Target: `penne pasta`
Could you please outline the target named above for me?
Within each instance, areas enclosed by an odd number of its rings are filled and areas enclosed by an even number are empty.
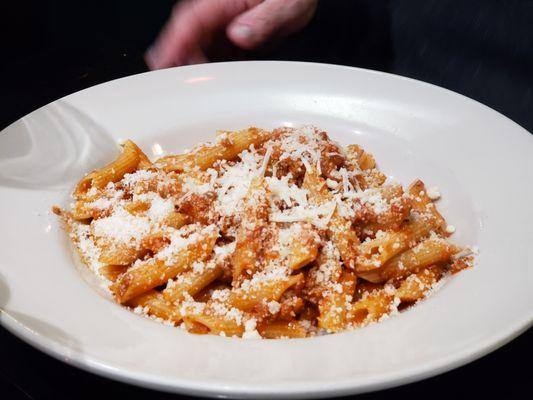
[[[382,233],[374,239],[363,243],[359,247],[359,255],[356,261],[356,271],[361,272],[373,270],[379,268],[396,255],[413,246],[435,229],[437,228],[437,222],[434,218],[418,217],[406,223],[402,229],[396,232],[390,232]]]
[[[209,168],[218,160],[231,160],[236,158],[242,151],[247,149],[251,146],[257,146],[269,139],[270,133],[257,128],[250,128],[243,130],[218,135],[216,144],[200,146],[195,152],[176,156],[168,156],[157,160],[156,165],[166,171],[189,171],[196,167],[203,171]]]
[[[175,211],[171,211],[168,215],[164,217],[162,223],[166,226],[173,228],[178,229],[185,225],[186,225],[191,222],[190,221],[189,217],[186,215]]]
[[[179,323],[182,319],[178,308],[167,301],[161,293],[155,290],[150,290],[127,301],[126,305],[132,308],[138,308],[151,315],[166,321],[170,321],[174,323]]]
[[[115,161],[85,176],[74,189],[74,201],[68,212],[54,206],[53,211],[60,216],[80,257],[104,282],[118,303],[154,320],[180,326],[192,333],[251,338],[300,338],[350,329],[379,321],[423,299],[444,275],[449,276],[473,264],[473,254],[444,240],[452,231],[436,208],[437,190],[427,190],[422,180],[414,181],[406,193],[400,184],[385,184],[386,175],[379,171],[374,156],[356,144],[344,149],[325,132],[305,125],[299,128],[282,127],[269,132],[254,127],[238,131],[217,131],[215,142],[202,144],[185,154],[164,156],[153,164],[133,142],[127,140]]]
[[[440,279],[444,270],[442,266],[436,265],[432,265],[420,271],[410,275],[404,280],[401,283],[396,291],[396,295],[402,303],[413,303],[424,297],[427,291],[431,289],[436,282]]]
[[[450,261],[453,254],[457,253],[457,248],[453,246],[441,239],[427,239],[411,249],[404,252],[394,257],[381,268],[371,271],[358,273],[359,276],[372,282],[384,282],[392,279],[397,280],[402,279],[420,270],[433,264],[442,264]]]
[[[291,338],[305,338],[308,333],[304,326],[297,321],[292,321],[288,322],[284,321],[269,322],[271,323],[260,324],[257,329],[259,333],[262,337],[270,339]]]
[[[390,293],[385,289],[379,289],[366,294],[360,299],[352,304],[351,308],[347,313],[347,320],[354,325],[365,325],[369,323],[378,321],[381,317],[388,315],[393,310],[394,304],[394,295]]]
[[[353,171],[358,173],[356,178],[361,189],[364,189],[380,187],[386,180],[386,176],[377,169],[374,157],[369,153],[365,151],[358,145],[353,144],[346,147],[346,154],[349,161],[348,167]]]
[[[356,161],[358,165],[361,170],[370,170],[376,168],[376,163],[374,158],[371,153],[365,152],[359,145],[354,144],[346,146],[346,150],[347,156],[350,160]]]
[[[288,257],[288,265],[291,270],[297,270],[305,266],[315,260],[318,254],[318,243],[314,239],[309,237],[304,236],[299,238],[295,238],[290,248],[290,253]]]
[[[412,202],[411,203],[413,209],[422,214],[430,214],[436,222],[436,230],[442,233],[446,232],[446,224],[444,219],[441,214],[437,210],[435,205],[428,195],[427,190],[424,184],[421,180],[415,180],[409,187],[409,193],[411,197]]]
[[[198,324],[205,329],[204,333],[210,333],[216,335],[221,335],[230,337],[235,336],[240,337],[244,332],[244,327],[233,320],[229,320],[221,316],[206,314],[187,314],[183,318],[187,326],[196,325],[196,327],[192,327],[191,330],[198,329]]]
[[[99,273],[107,279],[112,282],[115,282],[121,274],[122,274],[126,271],[128,267],[123,265],[105,265],[99,268]]]
[[[143,215],[150,209],[151,203],[148,201],[133,201],[129,203],[124,207],[126,211],[133,215]]]
[[[170,265],[162,259],[154,258],[131,268],[122,275],[119,278],[111,287],[116,299],[119,303],[123,303],[149,290],[161,285],[174,278],[180,273],[189,269],[193,262],[198,261],[205,261],[209,256],[213,249],[217,235],[216,231],[205,235],[199,240],[188,245],[180,250],[179,254],[174,261]]]
[[[328,227],[328,235],[339,251],[344,264],[349,268],[355,268],[355,264],[358,246],[360,242],[356,234],[351,225],[350,221],[342,217],[336,208],[331,217]],[[311,169],[306,172],[302,186],[309,191],[310,195],[311,201],[317,204],[322,204],[333,199],[327,188],[327,183],[318,173],[315,169]]]
[[[201,271],[191,271],[181,274],[178,279],[167,285],[163,292],[164,297],[171,303],[176,303],[184,300],[186,295],[194,296],[200,292],[206,287],[217,279],[222,275],[222,269],[218,266],[214,265],[211,267],[206,267]]]
[[[245,331],[245,322],[248,317],[238,310],[231,310],[224,307],[217,307],[212,303],[203,304],[204,303],[197,303],[193,304],[185,304],[180,309],[185,323],[188,330],[193,330],[202,333],[209,333],[217,335],[230,336],[242,336]]]
[[[136,170],[142,161],[144,168],[149,161],[145,154],[141,151],[137,145],[128,139],[122,146],[122,152],[113,162],[102,168],[92,172],[82,179],[75,188],[74,195],[77,198],[84,195],[92,188],[102,189],[110,182],[116,182],[123,178],[126,173],[130,173]]]
[[[71,213],[72,217],[77,220],[85,220],[93,217],[92,209],[89,205],[93,200],[88,198],[84,196],[82,197],[74,203],[74,207],[72,208]]]
[[[237,232],[236,247],[232,260],[233,272],[233,277],[234,281],[239,282],[245,277],[253,274],[257,268],[257,262],[261,249],[262,239],[262,235],[265,228],[268,216],[268,206],[265,188],[262,177],[257,177],[252,180],[245,202],[244,214],[242,218],[242,222]]]
[[[350,272],[344,271],[339,281],[339,288],[326,294],[324,298],[319,303],[319,309],[318,326],[329,332],[337,332],[345,329],[347,322],[347,316],[346,314],[351,305],[354,293],[356,282],[356,278],[354,274]]]
[[[241,310],[246,311],[251,311],[256,306],[263,301],[267,302],[279,300],[285,291],[291,287],[303,283],[303,274],[299,274],[290,276],[285,279],[267,281],[252,287],[242,287],[232,290],[229,295],[228,304]]]
[[[113,243],[97,238],[96,240],[96,244],[100,251],[99,261],[104,264],[127,266],[131,264],[143,256],[146,252],[143,248],[138,248],[134,245],[122,243]]]

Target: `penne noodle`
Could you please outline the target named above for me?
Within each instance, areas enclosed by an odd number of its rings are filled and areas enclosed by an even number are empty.
[[[184,214],[175,211],[171,211],[167,216],[163,218],[162,224],[166,225],[166,226],[178,229],[187,224],[191,222],[188,216]]]
[[[271,223],[266,228],[273,233],[263,243],[262,257],[265,264],[277,263],[282,265],[286,265],[293,271],[300,269],[307,265],[316,259],[319,251],[320,243],[320,237],[318,231],[310,223],[300,224],[293,224],[288,230],[281,227],[276,223]]]
[[[367,293],[360,299],[353,303],[350,310],[347,313],[347,320],[354,325],[363,325],[377,321],[384,316],[389,314],[393,305],[394,296],[385,289],[380,289]]]
[[[235,336],[240,337],[244,332],[244,326],[236,321],[232,319],[225,318],[224,316],[214,315],[211,313],[205,312],[197,313],[191,312],[193,313],[187,313],[182,317],[187,327],[192,327],[192,329],[199,329],[198,325],[202,326],[206,328],[206,333],[209,333],[217,335],[222,335],[230,337]]]
[[[346,314],[353,298],[356,282],[356,278],[354,274],[350,272],[344,271],[339,282],[340,286],[340,290],[334,290],[327,294],[319,303],[319,308],[318,327],[324,329],[329,332],[337,332],[345,329],[347,322],[347,318]]]
[[[77,198],[81,197],[92,188],[102,189],[110,182],[116,182],[123,178],[125,174],[133,172],[138,168],[141,161],[145,164],[149,161],[146,155],[141,151],[137,145],[130,140],[127,140],[122,146],[122,152],[113,162],[102,168],[94,171],[89,174],[82,179],[75,188],[74,195]]]
[[[449,262],[452,256],[457,252],[457,248],[441,239],[427,239],[413,248],[402,253],[394,257],[390,260],[382,267],[376,270],[358,273],[358,276],[371,282],[384,282],[392,279],[397,280],[403,279],[409,275],[433,264],[439,264]]]
[[[124,209],[133,215],[144,215],[149,209],[151,205],[150,202],[146,201],[133,201],[125,205]]]
[[[379,268],[396,255],[413,246],[424,237],[428,236],[430,232],[437,228],[437,221],[432,218],[421,217],[417,217],[408,222],[400,231],[383,233],[374,239],[363,243],[359,247],[359,255],[356,261],[356,271],[361,272],[373,270]]]
[[[408,276],[405,280],[401,281],[400,285],[396,291],[396,295],[402,303],[413,303],[424,297],[427,291],[431,289],[434,284],[440,279],[444,270],[442,266],[436,265],[432,265],[420,271]]]
[[[210,256],[214,246],[217,234],[207,234],[201,239],[183,248],[173,264],[168,265],[162,260],[154,258],[136,267],[131,268],[118,279],[111,287],[111,289],[119,303],[123,303],[149,290],[161,285],[174,278],[180,273],[188,270],[194,261],[204,261]]]
[[[346,147],[346,154],[349,161],[348,167],[352,167],[352,171],[359,172],[356,177],[356,178],[361,189],[364,189],[380,187],[386,180],[386,176],[377,169],[374,157],[369,153],[365,151],[358,145],[353,144]]]
[[[271,339],[290,338],[303,338],[307,337],[308,333],[306,329],[297,321],[292,321],[288,322],[284,321],[274,321],[274,322],[259,324],[257,329],[261,336],[265,338]]]
[[[263,177],[257,177],[252,180],[245,202],[244,214],[242,217],[242,221],[238,229],[236,243],[236,248],[232,258],[233,274],[233,278],[236,282],[240,282],[244,277],[252,275],[256,270],[262,243],[262,235],[267,223],[268,215],[268,209],[267,194],[264,183]]]
[[[139,307],[149,314],[166,321],[170,321],[178,324],[182,319],[178,308],[167,301],[161,293],[155,290],[150,290],[127,301],[126,305],[132,308]]]
[[[359,145],[355,144],[350,145],[346,146],[346,150],[347,156],[350,160],[356,161],[358,165],[361,170],[370,170],[376,168],[376,163],[374,157],[369,153],[364,151]]]
[[[242,151],[247,149],[251,146],[257,146],[268,140],[271,133],[257,128],[249,128],[244,130],[232,132],[225,134],[219,135],[215,144],[211,145],[205,145],[200,147],[192,153],[174,156],[168,156],[157,160],[156,165],[167,171],[188,171],[196,167],[201,170],[205,170],[213,166],[214,163],[219,160],[231,160],[236,158]]]
[[[172,303],[180,302],[184,299],[186,294],[194,297],[206,287],[217,279],[222,275],[222,269],[217,266],[210,268],[206,266],[202,272],[191,271],[181,274],[178,279],[174,281],[163,290],[163,294],[167,300]]]
[[[440,213],[436,209],[435,205],[428,195],[426,188],[424,184],[421,180],[415,180],[409,187],[409,193],[411,197],[412,203],[412,209],[422,214],[431,214],[436,222],[436,230],[440,233],[446,233],[446,223],[444,219]]]
[[[97,238],[96,243],[100,250],[100,254],[99,261],[104,264],[127,266],[131,264],[143,256],[146,252],[143,248],[138,248],[134,245],[130,245],[122,243],[111,243]]]
[[[105,265],[99,269],[99,273],[107,279],[112,282],[116,281],[118,277],[126,271],[128,267],[123,265]]]
[[[328,235],[339,251],[345,266],[352,269],[355,268],[355,263],[357,255],[358,246],[360,242],[356,234],[351,225],[351,222],[340,215],[338,209],[335,209],[330,220],[327,231]],[[327,188],[326,182],[313,167],[306,172],[302,186],[310,192],[310,200],[316,204],[322,204],[327,201],[331,201],[332,197]]]
[[[83,220],[88,219],[93,217],[92,208],[87,205],[93,201],[83,197],[78,200],[74,203],[74,207],[72,208],[71,213],[72,217],[77,220]]]
[[[318,244],[314,239],[309,239],[305,238],[295,238],[292,244],[290,249],[290,253],[288,259],[288,264],[289,268],[293,270],[297,270],[305,266],[315,260],[318,254]]]
[[[230,285],[219,280],[218,280],[208,285],[202,290],[194,296],[194,300],[198,302],[205,303],[209,302],[211,300],[213,292],[219,290],[232,290]]]
[[[228,304],[244,311],[251,311],[255,306],[264,301],[267,302],[279,300],[285,291],[291,287],[303,283],[303,274],[299,274],[290,276],[288,278],[281,280],[271,280],[250,288],[238,288],[231,291],[229,295]]]

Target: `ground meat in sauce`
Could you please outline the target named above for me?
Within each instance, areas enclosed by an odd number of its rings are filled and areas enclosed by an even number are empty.
[[[290,321],[297,317],[299,313],[304,305],[304,301],[301,297],[293,296],[285,296],[286,298],[280,301],[281,305],[279,315],[280,320]]]
[[[93,219],[98,219],[107,217],[111,216],[112,212],[112,208],[110,207],[103,209],[97,208],[93,208],[91,211],[91,215]]]
[[[179,212],[189,216],[193,222],[198,222],[205,225],[213,224],[213,214],[211,211],[215,197],[213,193],[209,193],[202,195],[196,193],[192,193],[181,198],[178,208]]]
[[[335,179],[335,175],[331,173],[334,171],[338,171],[340,168],[344,168],[346,165],[346,159],[344,155],[342,155],[341,149],[337,145],[333,143],[327,143],[324,145],[322,145],[320,149],[322,157],[321,158],[320,164],[322,175],[326,178]]]

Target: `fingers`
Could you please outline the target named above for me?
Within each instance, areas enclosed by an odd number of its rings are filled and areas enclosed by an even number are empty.
[[[227,27],[226,32],[228,37],[235,45],[244,49],[252,49],[262,44],[272,37],[288,35],[301,29],[308,23],[314,14],[316,8],[317,0],[188,0],[177,3],[169,20],[160,34],[154,46],[146,53],[145,58],[147,65],[152,69],[157,69],[180,65],[207,62],[204,50],[220,30]]]
[[[239,14],[258,4],[261,0],[190,0],[178,3],[175,7],[169,20],[157,39],[155,45],[145,54],[145,59],[150,69],[156,69],[192,63],[203,62],[207,60],[203,50],[217,31],[224,27]]]
[[[186,21],[183,16],[191,13],[192,0],[187,0],[177,4],[173,9],[171,16],[160,33],[156,41],[145,55],[145,60],[150,69],[156,69],[169,67],[179,63],[183,60],[185,52],[184,45],[188,44],[191,40],[190,33],[186,28],[191,21]],[[181,35],[182,31],[186,36]]]
[[[262,44],[272,37],[289,35],[301,29],[308,24],[313,16],[316,9],[317,0],[266,0],[255,7],[243,13],[234,19],[227,29],[227,35],[234,44],[244,49],[252,49]]]

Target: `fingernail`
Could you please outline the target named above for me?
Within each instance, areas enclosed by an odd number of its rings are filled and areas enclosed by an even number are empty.
[[[156,52],[156,51],[153,46],[150,46],[145,53],[144,57],[146,63],[150,69],[154,69],[158,68],[158,58]]]
[[[237,25],[232,28],[232,34],[242,39],[249,39],[253,36],[253,32],[251,28],[249,26],[245,25]]]

